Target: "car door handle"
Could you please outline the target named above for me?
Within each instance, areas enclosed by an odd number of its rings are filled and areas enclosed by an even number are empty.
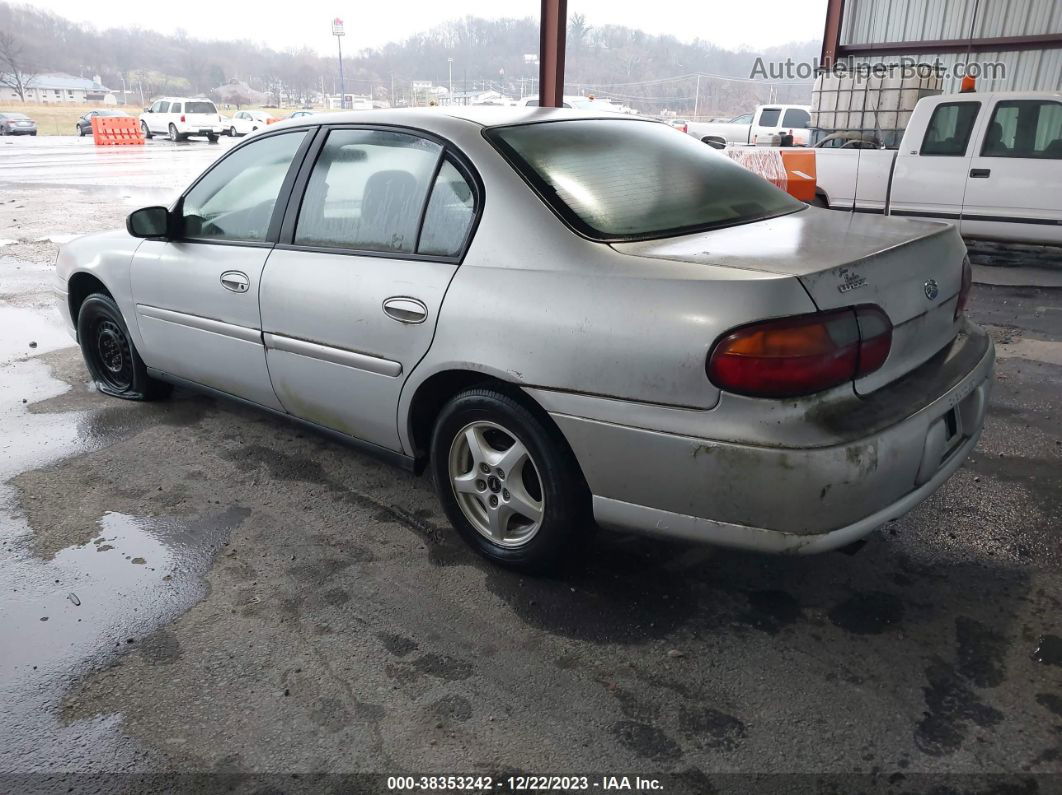
[[[221,274],[220,280],[223,287],[228,290],[238,293],[244,293],[248,291],[249,287],[249,280],[246,274],[236,271],[227,271]]]
[[[399,296],[386,299],[383,303],[383,312],[396,321],[408,324],[417,324],[422,323],[427,319],[428,313],[426,305],[421,301],[415,298]]]
[[[991,169],[979,168],[975,168],[970,170],[969,174],[970,178],[990,178]]]

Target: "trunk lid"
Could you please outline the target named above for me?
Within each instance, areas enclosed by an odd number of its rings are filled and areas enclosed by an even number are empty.
[[[613,244],[618,251],[632,255],[791,275],[797,277],[820,311],[869,303],[884,309],[894,327],[890,355],[880,369],[854,382],[857,393],[867,394],[903,376],[946,346],[958,333],[954,313],[961,282],[965,247],[953,225],[810,208],[775,219],[669,239]]]

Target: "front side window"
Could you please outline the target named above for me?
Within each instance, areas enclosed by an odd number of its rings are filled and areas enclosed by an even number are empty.
[[[409,134],[376,130],[337,130],[330,133],[321,151],[307,186],[297,221],[294,241],[296,245],[388,252],[413,252],[419,220],[441,152],[439,144]]]
[[[768,127],[774,127],[778,126],[781,113],[781,109],[777,108],[766,108],[761,111],[759,123],[759,126]]]
[[[1051,159],[1062,159],[1062,104],[1054,101],[1028,100],[1006,100],[997,104],[986,132],[981,154],[986,157],[1005,157]]]
[[[940,156],[964,156],[980,106],[980,102],[957,102],[940,104],[933,111],[920,151],[921,155]]]
[[[756,221],[805,209],[806,205],[688,135],[678,135],[665,124],[623,119],[587,119],[497,127],[487,131],[487,136],[560,216],[584,235],[597,240],[651,239]]]
[[[159,101],[156,112],[161,113],[165,113],[169,111],[170,103],[166,101]]]
[[[456,256],[460,253],[475,214],[474,193],[468,182],[448,159],[442,164],[434,184],[426,210],[417,251],[422,254],[444,256]]]
[[[234,151],[222,160],[187,193],[182,202],[183,233],[186,238],[256,242],[265,241],[277,198],[293,159],[307,132],[300,131],[261,138]]]

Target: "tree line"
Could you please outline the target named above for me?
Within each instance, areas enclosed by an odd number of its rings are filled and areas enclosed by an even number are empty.
[[[143,93],[145,100],[163,94],[207,94],[224,86],[222,100],[238,104],[267,97],[275,104],[304,104],[320,93],[337,94],[339,87],[338,60],[306,47],[278,50],[246,39],[197,39],[180,30],[171,34],[133,27],[98,30],[29,6],[0,2],[0,71],[8,85],[38,73],[61,72],[87,77],[98,75],[106,87]],[[747,80],[757,57],[805,59],[817,54],[817,42],[801,42],[761,52],[727,49],[699,39],[689,42],[614,25],[592,26],[584,16],[574,14],[569,18],[565,92],[609,97],[645,112],[673,111],[681,115],[735,113],[763,101],[808,102],[811,82],[787,85]],[[397,105],[418,103],[415,82],[428,81],[447,87],[452,76],[454,91],[495,89],[514,97],[537,93],[538,19],[485,19],[466,16],[379,48],[362,50],[344,57],[345,90]]]

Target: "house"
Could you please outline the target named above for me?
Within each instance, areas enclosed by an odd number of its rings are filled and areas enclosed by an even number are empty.
[[[61,73],[46,73],[33,76],[28,80],[25,95],[25,102],[44,103],[62,103],[81,104],[93,102],[102,102],[108,104],[115,104],[116,100],[111,91],[100,83],[98,79],[94,80]],[[0,79],[0,100],[4,101],[20,99],[15,89],[9,86],[6,80]]]

